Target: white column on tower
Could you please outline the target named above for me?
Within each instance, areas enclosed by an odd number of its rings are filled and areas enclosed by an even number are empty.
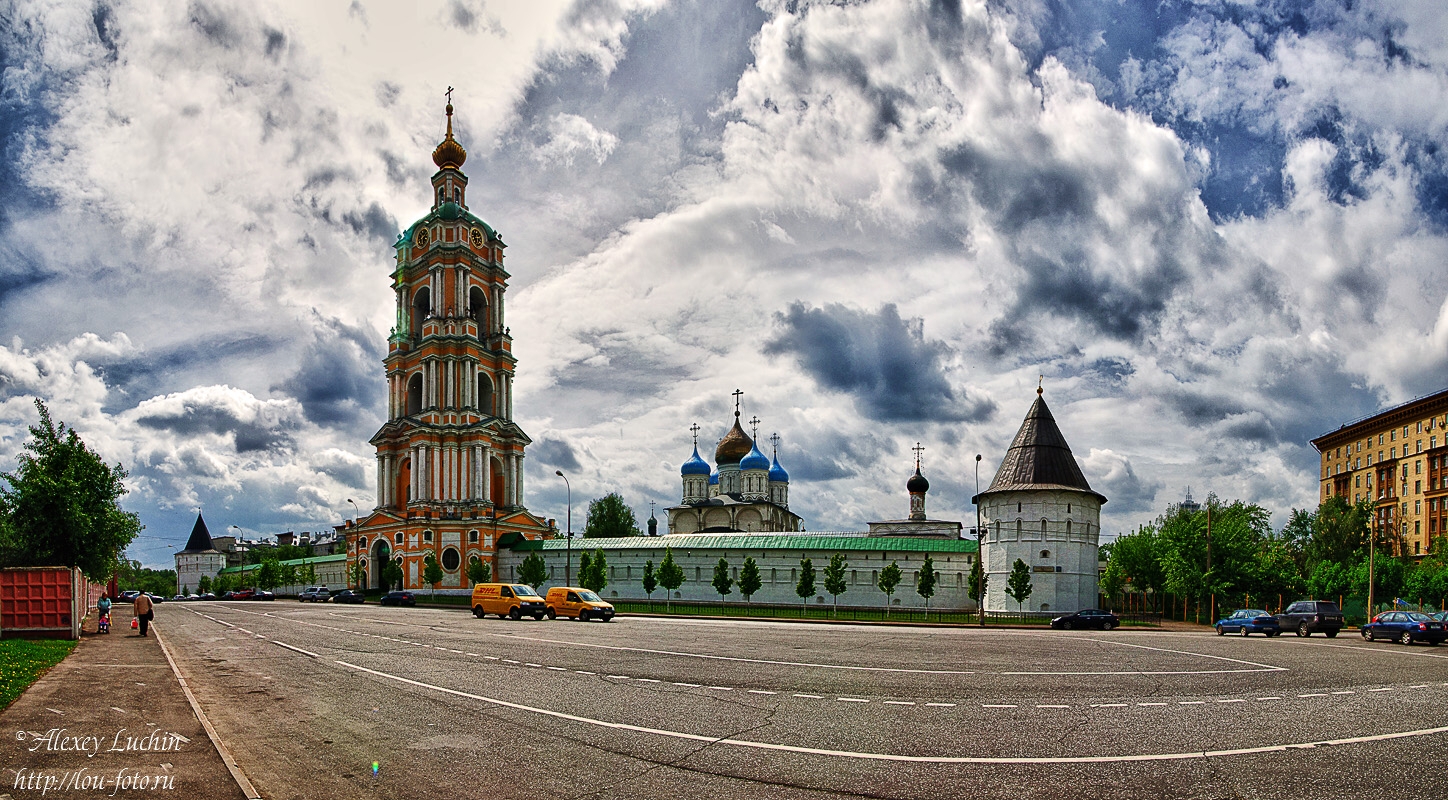
[[[376,491],[375,495],[381,504],[383,498],[386,484],[386,461],[384,455],[380,454],[377,457],[376,480]]]
[[[483,499],[487,501],[491,501],[492,495],[491,487],[492,473],[491,467],[492,453],[492,448],[487,444],[482,444],[481,482]]]
[[[421,498],[420,487],[420,475],[422,468],[419,446],[414,445],[410,450],[410,459],[409,492],[411,500],[416,500]]]
[[[515,504],[519,506],[524,506],[524,454],[520,452],[516,456],[516,471],[515,482],[516,480]]]

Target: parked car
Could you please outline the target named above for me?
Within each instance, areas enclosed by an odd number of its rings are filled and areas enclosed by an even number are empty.
[[[251,589],[243,589],[226,592],[221,599],[226,600],[250,600],[255,591]]]
[[[315,586],[311,587],[307,587],[298,597],[299,602],[326,602],[330,596],[330,592],[326,586]]]
[[[486,583],[479,583],[474,586],[471,603],[474,616],[481,619],[490,614],[496,614],[500,618],[520,619],[524,615],[530,615],[536,620],[543,620],[547,610],[545,600],[528,584]]]
[[[1330,638],[1336,637],[1343,626],[1343,615],[1337,604],[1329,601],[1305,600],[1291,603],[1285,611],[1277,616],[1279,625],[1282,630],[1295,630],[1298,637],[1307,637],[1314,632],[1321,632]]]
[[[203,593],[196,597],[197,600],[206,601],[213,601],[217,599],[216,595],[207,591],[206,593]]]
[[[274,601],[275,597],[274,593],[266,590],[257,590],[247,599],[259,601]]]
[[[1112,612],[1099,609],[1087,609],[1070,614],[1059,616],[1052,619],[1050,624],[1053,629],[1063,629],[1067,630],[1085,628],[1098,628],[1102,630],[1112,630],[1120,625],[1120,619]]]
[[[343,603],[360,604],[365,603],[365,597],[363,593],[350,590],[342,590],[330,595],[331,602],[338,603]]]
[[[1365,640],[1372,641],[1379,638],[1393,639],[1406,646],[1416,642],[1425,641],[1430,645],[1436,645],[1448,638],[1448,630],[1445,630],[1444,623],[1434,620],[1427,615],[1419,612],[1401,611],[1381,613],[1370,622],[1360,627],[1360,633]]]
[[[138,590],[127,590],[120,593],[119,600],[122,602],[133,602],[137,596],[138,596],[142,593]]]
[[[595,593],[587,589],[576,587],[554,587],[549,589],[545,599],[548,619],[555,619],[560,616],[586,622],[591,619],[599,619],[605,622],[611,621],[616,612],[613,605],[603,600]]]
[[[1218,636],[1233,633],[1245,636],[1254,633],[1262,633],[1269,637],[1281,635],[1281,628],[1276,617],[1267,611],[1256,609],[1239,609],[1214,624]]]
[[[147,592],[147,596],[151,599],[154,604],[158,604],[166,602],[166,597]]]
[[[1440,612],[1428,614],[1430,618],[1440,623],[1448,624],[1448,611],[1440,611]]]
[[[416,599],[414,594],[409,591],[391,591],[381,597],[380,601],[381,605],[412,606],[416,606]]]
[[[193,593],[186,596],[183,600],[190,601],[196,601],[202,598],[200,595],[195,593]]]
[[[171,600],[181,602],[179,601],[184,601],[189,598],[185,595],[178,593],[171,598]]]

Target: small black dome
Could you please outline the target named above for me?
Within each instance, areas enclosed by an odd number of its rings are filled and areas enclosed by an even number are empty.
[[[907,483],[907,490],[911,493],[923,493],[927,492],[929,488],[929,481],[923,477],[917,465],[917,470]]]

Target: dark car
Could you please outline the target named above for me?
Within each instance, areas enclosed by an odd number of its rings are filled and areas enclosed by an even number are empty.
[[[258,601],[274,601],[275,597],[274,593],[266,590],[257,590],[247,599]]]
[[[335,603],[345,603],[360,604],[365,602],[365,596],[360,592],[355,592],[351,590],[342,590],[330,595],[331,601]]]
[[[217,599],[216,595],[209,592],[207,592],[199,595],[196,599],[202,601],[213,601]]]
[[[1306,600],[1293,602],[1283,613],[1276,616],[1281,630],[1295,630],[1298,637],[1307,637],[1314,632],[1321,632],[1330,638],[1336,637],[1343,626],[1343,615],[1337,604],[1329,601]]]
[[[1097,609],[1086,609],[1075,613],[1061,616],[1052,619],[1050,624],[1053,629],[1063,629],[1067,630],[1085,628],[1098,628],[1102,630],[1112,630],[1120,625],[1120,619],[1113,612]]]
[[[1430,619],[1448,625],[1448,611],[1441,611],[1439,612],[1429,614]]]
[[[1370,622],[1360,627],[1360,633],[1365,640],[1372,641],[1379,638],[1393,639],[1406,646],[1415,642],[1424,641],[1431,645],[1436,645],[1448,638],[1448,630],[1445,630],[1444,623],[1434,620],[1425,613],[1407,611],[1382,612]]]
[[[129,590],[121,592],[119,599],[122,602],[133,602],[137,596],[138,596],[142,593],[138,590]]]
[[[1254,633],[1262,633],[1269,637],[1278,636],[1281,631],[1277,618],[1265,610],[1253,609],[1239,609],[1226,617],[1216,622],[1214,626],[1218,635],[1224,635],[1228,633],[1234,633],[1244,636]]]
[[[382,596],[379,602],[381,605],[416,606],[416,599],[413,593],[409,591],[392,591]]]

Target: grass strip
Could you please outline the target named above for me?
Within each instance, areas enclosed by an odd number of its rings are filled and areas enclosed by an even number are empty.
[[[35,640],[21,639],[0,640],[0,710],[5,709],[48,670],[71,653],[78,642],[70,640],[39,639]]]

